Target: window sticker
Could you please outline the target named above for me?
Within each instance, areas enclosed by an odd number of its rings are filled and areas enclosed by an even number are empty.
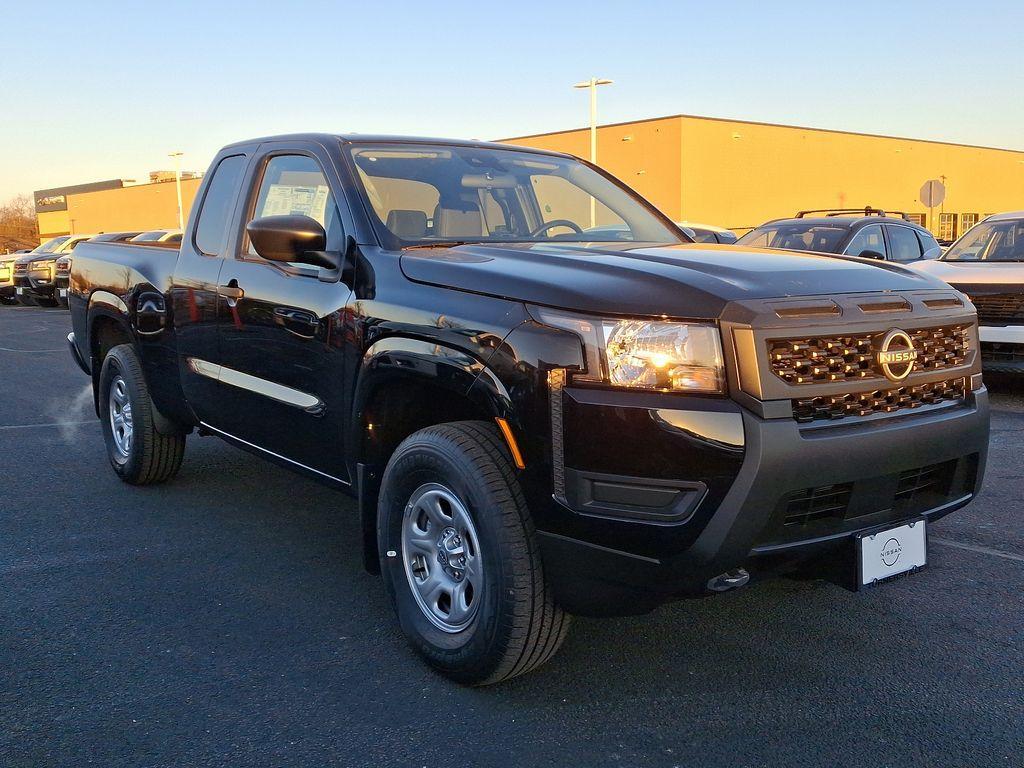
[[[328,185],[308,186],[299,186],[279,184],[271,184],[268,189],[262,212],[262,216],[285,215],[303,215],[311,217],[323,225],[326,220],[326,207],[329,195],[329,189]]]

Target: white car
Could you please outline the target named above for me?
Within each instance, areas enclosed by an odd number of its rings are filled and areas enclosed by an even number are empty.
[[[937,260],[915,262],[906,266],[939,278],[968,295],[977,309],[983,366],[989,372],[1024,374],[1024,211],[993,214],[980,222],[965,233]]]

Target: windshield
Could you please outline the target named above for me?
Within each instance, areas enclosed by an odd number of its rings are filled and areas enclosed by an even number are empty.
[[[63,236],[54,238],[39,246],[30,253],[54,253],[59,247],[70,239],[70,236]]]
[[[150,242],[157,241],[162,237],[168,233],[164,230],[159,230],[157,231],[151,231],[143,233],[132,238],[132,242]]]
[[[940,258],[944,261],[993,261],[1016,262],[1024,261],[1024,219],[1017,219],[981,223],[973,227],[962,237]]]
[[[766,247],[793,250],[837,253],[849,232],[847,227],[808,223],[772,223],[756,228],[737,240],[737,245],[746,245],[754,247]]]
[[[411,144],[353,145],[350,150],[378,235],[390,248],[465,242],[597,242],[620,241],[673,244],[685,241],[678,231],[655,214],[631,192],[575,159],[520,151],[478,147]]]

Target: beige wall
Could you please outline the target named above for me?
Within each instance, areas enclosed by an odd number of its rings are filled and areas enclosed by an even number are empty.
[[[73,233],[92,233],[133,230],[172,229],[178,227],[176,185],[172,182],[129,186],[122,188],[69,195],[67,216]],[[183,217],[187,221],[189,211],[201,181],[200,179],[182,180]]]
[[[800,209],[873,206],[926,214],[929,210],[916,200],[924,180],[947,176],[946,212],[979,214],[1024,209],[1024,151],[1001,150],[923,141],[697,117],[677,116],[599,128],[599,164],[647,197],[672,218],[739,228],[754,226],[772,218],[790,216]],[[589,132],[585,129],[504,140],[513,143],[589,156]],[[928,227],[937,232],[940,208],[936,208]]]

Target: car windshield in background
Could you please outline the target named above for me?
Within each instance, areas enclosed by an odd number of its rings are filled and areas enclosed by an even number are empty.
[[[990,261],[1019,262],[1024,261],[1024,219],[1016,219],[981,223],[975,226],[958,241],[940,258],[944,261]]]
[[[769,224],[756,228],[739,239],[736,244],[757,247],[767,247],[794,250],[836,253],[849,232],[848,228],[840,226],[818,225],[807,223],[789,224]]]
[[[52,253],[71,238],[68,236],[60,236],[52,239],[41,245],[32,251],[30,253]]]
[[[374,224],[383,242],[395,246],[438,245],[469,242],[599,242],[620,241],[671,244],[685,242],[677,230],[663,221],[629,191],[575,159],[514,150],[461,146],[410,144],[352,145],[351,155],[370,208],[376,214]]]
[[[167,231],[152,231],[143,233],[133,238],[132,237],[132,242],[152,242],[160,240],[160,238],[167,234]]]

